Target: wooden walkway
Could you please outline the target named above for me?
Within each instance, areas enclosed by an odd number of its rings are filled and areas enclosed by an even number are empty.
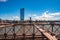
[[[35,27],[42,33],[50,40],[56,40],[58,39],[54,36],[53,36],[44,30],[38,27],[38,26],[34,24]]]

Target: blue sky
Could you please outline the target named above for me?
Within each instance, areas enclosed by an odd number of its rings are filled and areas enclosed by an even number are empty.
[[[5,19],[19,19],[20,13],[19,15],[20,11],[20,8],[25,8],[25,19],[29,19],[29,17],[32,17],[32,20],[34,18],[36,20],[46,20],[44,19],[50,20],[54,18],[57,20],[59,20],[60,16],[60,0],[0,0],[0,18]]]

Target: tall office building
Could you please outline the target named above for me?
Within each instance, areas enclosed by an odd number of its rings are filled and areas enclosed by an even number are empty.
[[[21,8],[20,11],[20,21],[24,21],[24,8]]]

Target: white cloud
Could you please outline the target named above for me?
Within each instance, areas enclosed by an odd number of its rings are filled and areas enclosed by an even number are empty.
[[[0,0],[0,2],[6,2],[8,0]]]
[[[33,16],[37,16],[35,13]]]
[[[52,13],[49,15],[54,16],[60,16],[60,13]]]
[[[20,19],[19,16],[13,16],[14,21],[15,20],[19,20]]]
[[[45,12],[41,14],[43,15],[39,16],[35,14],[33,14],[34,18],[33,16],[33,20],[59,20],[60,18],[60,12],[56,13],[57,12],[53,13],[48,13],[48,11]],[[35,15],[35,16],[34,17],[34,15]]]

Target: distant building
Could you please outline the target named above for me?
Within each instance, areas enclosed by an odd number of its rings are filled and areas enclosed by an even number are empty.
[[[20,21],[24,21],[24,8],[21,8],[20,11]]]
[[[2,19],[0,19],[0,24],[2,21]]]

